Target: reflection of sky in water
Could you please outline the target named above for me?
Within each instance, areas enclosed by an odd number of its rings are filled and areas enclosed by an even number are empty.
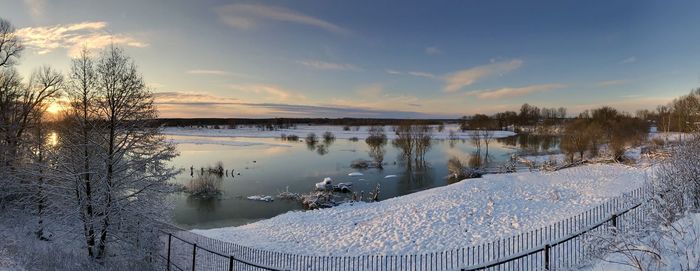
[[[234,142],[228,145],[216,144],[177,144],[180,156],[173,160],[174,166],[186,169],[174,181],[184,184],[190,181],[190,166],[195,166],[195,173],[202,167],[213,166],[220,160],[227,170],[235,169],[234,177],[225,177],[222,185],[223,195],[217,199],[192,199],[183,194],[173,196],[176,203],[174,218],[176,223],[189,228],[207,228],[240,225],[271,217],[292,210],[300,210],[301,206],[295,202],[277,199],[273,202],[261,202],[246,200],[247,195],[275,195],[286,190],[297,193],[306,193],[325,177],[332,177],[335,183],[342,182],[352,182],[354,192],[364,191],[366,196],[379,183],[381,188],[380,200],[448,184],[447,160],[454,156],[466,160],[475,149],[468,141],[434,141],[425,158],[429,165],[425,168],[414,168],[410,172],[398,159],[400,152],[390,142],[385,146],[384,169],[355,170],[350,167],[352,161],[358,159],[370,159],[367,145],[364,141],[352,142],[348,140],[338,139],[329,144],[320,140],[318,144],[324,144],[325,150],[321,151],[302,142],[288,142],[272,138],[216,138],[218,142]],[[506,161],[510,155],[520,149],[540,150],[544,140],[529,138],[521,139],[524,135],[492,142],[489,149],[490,159],[496,164]],[[172,136],[173,139],[189,142],[197,138]],[[361,171],[365,176],[348,176],[348,172]],[[399,177],[384,179],[385,175],[396,175]],[[237,144],[236,142],[262,143],[264,144]]]

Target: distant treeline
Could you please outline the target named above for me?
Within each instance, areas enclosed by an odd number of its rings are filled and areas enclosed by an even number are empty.
[[[339,118],[274,118],[260,119],[238,118],[162,118],[154,121],[153,123],[158,126],[171,127],[210,126],[219,126],[222,128],[234,128],[237,126],[250,126],[275,127],[289,127],[301,125],[332,125],[355,126],[388,125],[397,125],[409,122],[416,124],[431,125],[435,125],[443,123],[457,123],[459,119],[399,119]]]

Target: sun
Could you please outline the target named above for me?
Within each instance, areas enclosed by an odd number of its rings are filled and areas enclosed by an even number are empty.
[[[50,103],[47,108],[46,110],[47,112],[52,114],[56,114],[66,109],[65,108],[59,101],[55,101],[51,103]]]

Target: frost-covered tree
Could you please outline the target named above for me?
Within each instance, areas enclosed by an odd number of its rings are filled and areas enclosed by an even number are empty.
[[[157,116],[151,93],[146,87],[142,77],[133,61],[119,48],[111,47],[104,51],[94,60],[85,52],[73,62],[69,95],[72,107],[66,118],[65,131],[61,141],[63,162],[61,166],[74,189],[74,196],[77,216],[83,223],[83,229],[89,256],[101,259],[113,254],[134,251],[131,247],[136,246],[136,252],[144,252],[156,244],[152,230],[158,228],[158,222],[167,217],[166,196],[174,190],[174,186],[166,182],[178,172],[165,163],[177,155],[173,145],[165,142],[157,127],[149,125]]]
[[[0,195],[0,199],[7,196],[22,199],[22,193],[29,193],[30,188],[33,184],[31,179],[19,178],[17,169],[27,169],[35,160],[28,156],[33,147],[37,144],[43,144],[42,140],[38,141],[32,133],[35,128],[45,126],[44,112],[49,103],[59,95],[63,84],[63,78],[61,74],[49,67],[43,67],[35,71],[30,77],[27,83],[24,83],[14,67],[10,66],[0,67],[0,184],[4,187],[3,191],[5,195]]]
[[[70,192],[70,198],[76,211],[71,213],[81,222],[87,250],[89,256],[94,256],[96,240],[95,205],[96,190],[99,180],[97,164],[94,160],[98,152],[100,129],[104,124],[98,119],[96,108],[96,89],[97,77],[95,69],[95,61],[90,55],[87,49],[83,49],[79,57],[73,58],[66,91],[70,106],[65,112],[64,123],[60,132],[61,136],[62,162],[60,166],[62,171],[66,173],[66,183]]]

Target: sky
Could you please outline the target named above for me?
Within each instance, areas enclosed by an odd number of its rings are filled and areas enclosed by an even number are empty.
[[[478,113],[489,114],[506,110],[518,110],[523,103],[546,107],[567,107],[570,115],[606,104],[628,112],[644,108],[652,109],[700,86],[700,1],[374,1],[370,0],[342,1],[308,0],[304,1],[142,0],[0,0],[0,16],[14,24],[26,47],[18,69],[25,75],[46,64],[67,73],[71,59],[83,46],[97,52],[112,44],[120,46],[133,58],[155,96],[161,117],[235,117],[239,118],[298,117],[449,118]]]

